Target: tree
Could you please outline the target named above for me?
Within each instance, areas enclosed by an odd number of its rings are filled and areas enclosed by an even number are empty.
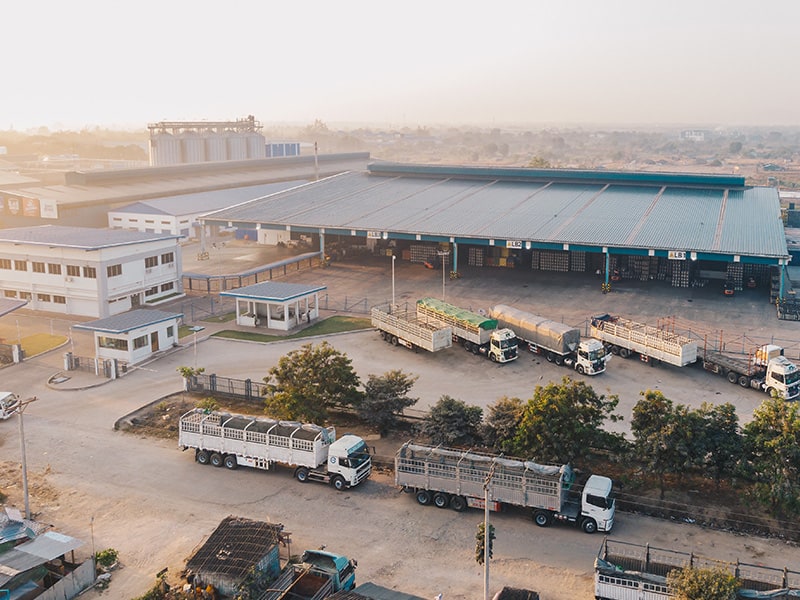
[[[706,453],[704,462],[706,473],[713,477],[718,487],[723,476],[733,473],[741,458],[743,449],[743,439],[739,429],[738,418],[734,405],[730,403],[715,405],[704,402],[698,411],[704,421],[704,432]]]
[[[431,409],[423,421],[420,431],[424,435],[428,436],[434,445],[465,446],[471,446],[480,439],[479,430],[482,419],[482,408],[475,406],[469,406],[461,401],[444,394]]]
[[[503,397],[487,407],[488,411],[481,429],[482,437],[485,445],[498,452],[514,453],[514,439],[525,409],[523,401],[518,398]]]
[[[676,600],[734,600],[737,596],[737,591],[740,585],[738,579],[732,574],[721,567],[711,568],[698,568],[686,567],[671,570],[667,576],[667,583]]]
[[[754,412],[753,418],[744,428],[745,459],[747,467],[747,475],[756,479],[755,490],[756,497],[778,518],[789,518],[800,512],[800,409],[797,402],[788,402],[779,398],[770,398],[762,403]]]
[[[613,412],[620,400],[614,394],[608,398],[596,394],[592,387],[564,376],[560,384],[551,383],[546,386],[536,386],[533,398],[526,404],[514,441],[515,452],[523,456],[535,456],[539,461],[566,463],[583,459],[590,455],[592,448],[615,446],[622,443],[622,436],[606,432],[601,428],[607,419],[615,422],[623,418]]]
[[[672,401],[665,397],[661,391],[646,390],[640,393],[644,398],[637,402],[632,411],[631,430],[634,437],[634,449],[638,460],[642,463],[646,470],[658,476],[662,500],[665,492],[665,475],[670,469],[672,461],[669,455],[671,443],[671,426],[674,422],[674,410]]]
[[[281,357],[276,365],[269,370],[268,376],[263,379],[266,384],[266,412],[276,418],[298,419],[314,422],[324,422],[327,418],[328,410],[336,406],[357,406],[361,396],[358,389],[360,381],[352,366],[351,360],[324,340],[320,345],[307,344]]]
[[[476,539],[475,558],[477,563],[483,565],[484,563],[486,550],[485,545],[485,523],[482,522],[478,524],[475,539]],[[489,526],[489,536],[488,557],[493,559],[493,543],[496,538],[494,526],[490,523]]]
[[[363,397],[358,407],[359,416],[366,422],[376,427],[381,435],[385,435],[396,423],[400,413],[406,408],[414,405],[419,399],[408,397],[408,393],[417,380],[418,376],[407,375],[400,370],[392,370],[381,376],[369,375],[364,391]]]

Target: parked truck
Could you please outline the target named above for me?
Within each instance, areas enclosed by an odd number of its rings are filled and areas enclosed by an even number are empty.
[[[800,368],[785,357],[783,349],[775,345],[763,345],[747,355],[716,351],[699,345],[697,340],[618,317],[605,314],[591,318],[591,335],[607,343],[611,352],[625,358],[636,354],[645,362],[651,363],[662,362],[682,367],[698,362],[705,370],[724,376],[733,384],[738,384],[742,387],[756,389],[771,395],[775,394],[787,400],[800,398]]]
[[[531,509],[534,522],[541,527],[549,526],[554,520],[575,524],[588,533],[599,531],[608,532],[613,528],[615,509],[611,478],[591,474],[581,490],[577,489],[574,472],[569,465],[555,466],[538,464],[533,462],[461,450],[408,443],[400,447],[395,456],[395,483],[405,491],[414,494],[418,503],[461,511],[468,507],[485,508],[485,481],[489,481],[489,509],[497,511],[505,505],[517,506]]]
[[[303,553],[300,563],[289,564],[263,594],[257,600],[322,600],[339,591],[351,591],[355,586],[355,570],[357,562],[344,556],[318,550],[308,550]]]
[[[0,391],[0,420],[4,420],[8,419],[13,415],[14,415],[19,407],[19,399],[15,394],[8,392]]]
[[[694,553],[678,551],[605,538],[595,561],[595,599],[603,600],[672,600],[675,596],[667,583],[667,576],[673,569],[694,568],[719,568],[735,576],[740,585],[735,598],[763,598],[780,599],[800,597],[800,571],[786,567],[778,568],[735,561],[725,561],[701,556]]]
[[[606,363],[609,357],[602,342],[594,338],[582,339],[579,329],[515,308],[500,304],[491,309],[490,316],[497,320],[499,327],[508,328],[514,331],[519,342],[527,345],[530,351],[544,356],[548,362],[571,367],[581,374],[596,375],[606,370]]]
[[[339,491],[358,485],[369,477],[371,472],[371,459],[367,445],[360,437],[348,434],[336,439],[335,428],[295,422],[280,421],[268,418],[224,413],[196,408],[181,416],[179,424],[179,447],[183,450],[194,449],[197,463],[232,469],[244,466],[267,470],[279,464],[294,468],[294,475],[299,482],[316,481],[330,484]]]
[[[385,305],[376,307],[371,310],[372,325],[380,332],[383,339],[394,346],[401,345],[414,350],[421,348],[430,352],[435,352],[452,346],[452,327],[441,325],[438,321],[434,322],[418,319],[416,312],[397,306]]]
[[[485,356],[494,362],[505,363],[518,359],[516,334],[511,330],[504,328],[498,328],[497,320],[486,316],[463,309],[434,298],[425,298],[417,300],[417,320],[444,327],[449,326],[452,330],[452,339],[474,354]]]

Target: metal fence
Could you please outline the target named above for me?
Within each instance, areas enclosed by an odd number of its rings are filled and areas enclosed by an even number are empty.
[[[120,377],[127,373],[129,369],[129,364],[125,361],[114,359],[104,359],[93,357],[86,357],[76,356],[71,353],[65,353],[65,369],[68,371],[75,371],[91,373],[99,377],[115,379]]]

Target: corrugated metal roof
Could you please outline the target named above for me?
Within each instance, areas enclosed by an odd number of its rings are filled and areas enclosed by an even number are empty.
[[[175,313],[151,309],[137,309],[105,318],[73,325],[76,329],[113,333],[123,333],[146,326],[170,320],[178,319],[183,317],[183,313]]]
[[[0,318],[4,315],[14,311],[24,306],[29,302],[26,300],[18,300],[0,297]]]
[[[84,542],[75,538],[59,533],[53,531],[49,531],[38,536],[32,540],[15,547],[19,550],[48,561],[52,560],[61,556],[84,545]]]
[[[105,229],[52,225],[41,225],[39,226],[4,229],[0,230],[0,242],[18,243],[56,247],[66,247],[87,250],[91,250],[170,239],[178,239],[182,236],[165,233],[155,233],[115,229]]]
[[[570,171],[559,172],[550,182],[543,179],[554,171],[529,170],[532,176],[524,177],[526,170],[447,168],[435,170],[407,168],[396,172],[383,165],[374,172],[350,172],[207,215],[204,220],[215,223],[259,224],[263,227],[322,229],[329,233],[378,231],[386,233],[388,238],[418,236],[422,239],[458,238],[459,242],[498,240],[519,240],[544,245],[582,245],[598,248],[604,247],[693,251],[710,255],[737,255],[776,259],[788,256],[777,189],[765,187],[743,187],[743,177],[599,172],[597,182],[591,179],[592,172],[579,171],[575,180],[569,180]]]
[[[326,286],[310,286],[302,284],[298,284],[268,281],[238,288],[231,291],[220,292],[220,296],[239,298],[248,298],[266,301],[283,302],[327,289]]]

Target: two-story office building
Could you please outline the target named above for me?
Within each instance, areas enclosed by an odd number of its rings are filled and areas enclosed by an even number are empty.
[[[27,300],[29,309],[103,318],[136,308],[155,305],[162,301],[182,294],[180,235],[49,225],[0,230],[0,295],[10,299]]]

